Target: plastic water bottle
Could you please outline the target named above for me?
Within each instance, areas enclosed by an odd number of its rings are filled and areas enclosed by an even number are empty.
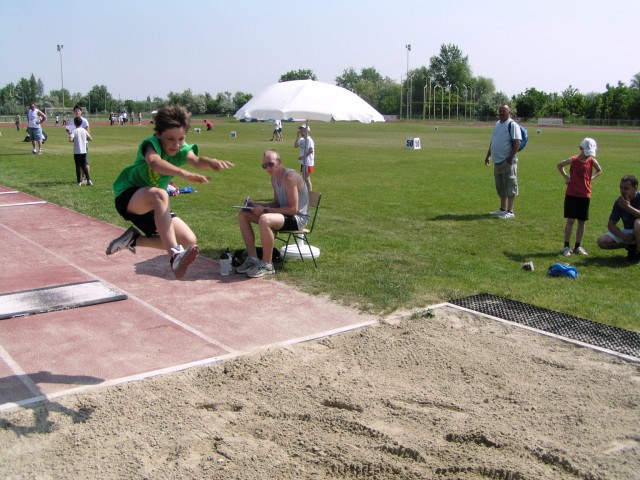
[[[220,274],[224,276],[229,276],[231,269],[231,262],[232,256],[231,252],[228,247],[220,256]]]

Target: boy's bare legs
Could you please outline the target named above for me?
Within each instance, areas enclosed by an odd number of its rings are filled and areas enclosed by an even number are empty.
[[[585,223],[587,223],[583,220],[578,220],[578,223],[576,231],[576,241],[577,245],[582,243],[582,239],[585,231]]]
[[[140,236],[136,241],[136,245],[143,247],[162,249],[166,251],[171,258],[172,254],[171,248],[180,245],[187,248],[196,244],[197,240],[191,229],[178,217],[171,218],[169,202],[169,197],[166,191],[155,187],[146,187],[138,190],[132,197],[128,206],[128,210],[132,213],[143,214],[153,209],[158,236],[150,237]]]

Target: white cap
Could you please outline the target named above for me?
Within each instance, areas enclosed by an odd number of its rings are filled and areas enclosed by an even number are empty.
[[[597,145],[595,140],[587,137],[580,143],[579,147],[583,149],[585,156],[594,156],[596,155]]]
[[[298,128],[307,129],[305,130],[310,131],[310,126],[308,126],[305,124],[302,125]]]

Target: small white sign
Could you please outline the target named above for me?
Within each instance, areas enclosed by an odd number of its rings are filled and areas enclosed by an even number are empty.
[[[408,149],[416,150],[421,149],[421,145],[420,138],[407,138],[405,147]]]

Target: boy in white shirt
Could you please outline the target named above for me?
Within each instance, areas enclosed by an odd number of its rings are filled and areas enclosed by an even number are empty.
[[[90,179],[87,161],[87,142],[92,140],[92,138],[86,129],[82,127],[82,117],[76,116],[74,120],[75,129],[69,133],[69,141],[74,143],[74,160],[76,168],[76,174],[78,186],[82,186],[83,173],[88,186],[94,185]]]

